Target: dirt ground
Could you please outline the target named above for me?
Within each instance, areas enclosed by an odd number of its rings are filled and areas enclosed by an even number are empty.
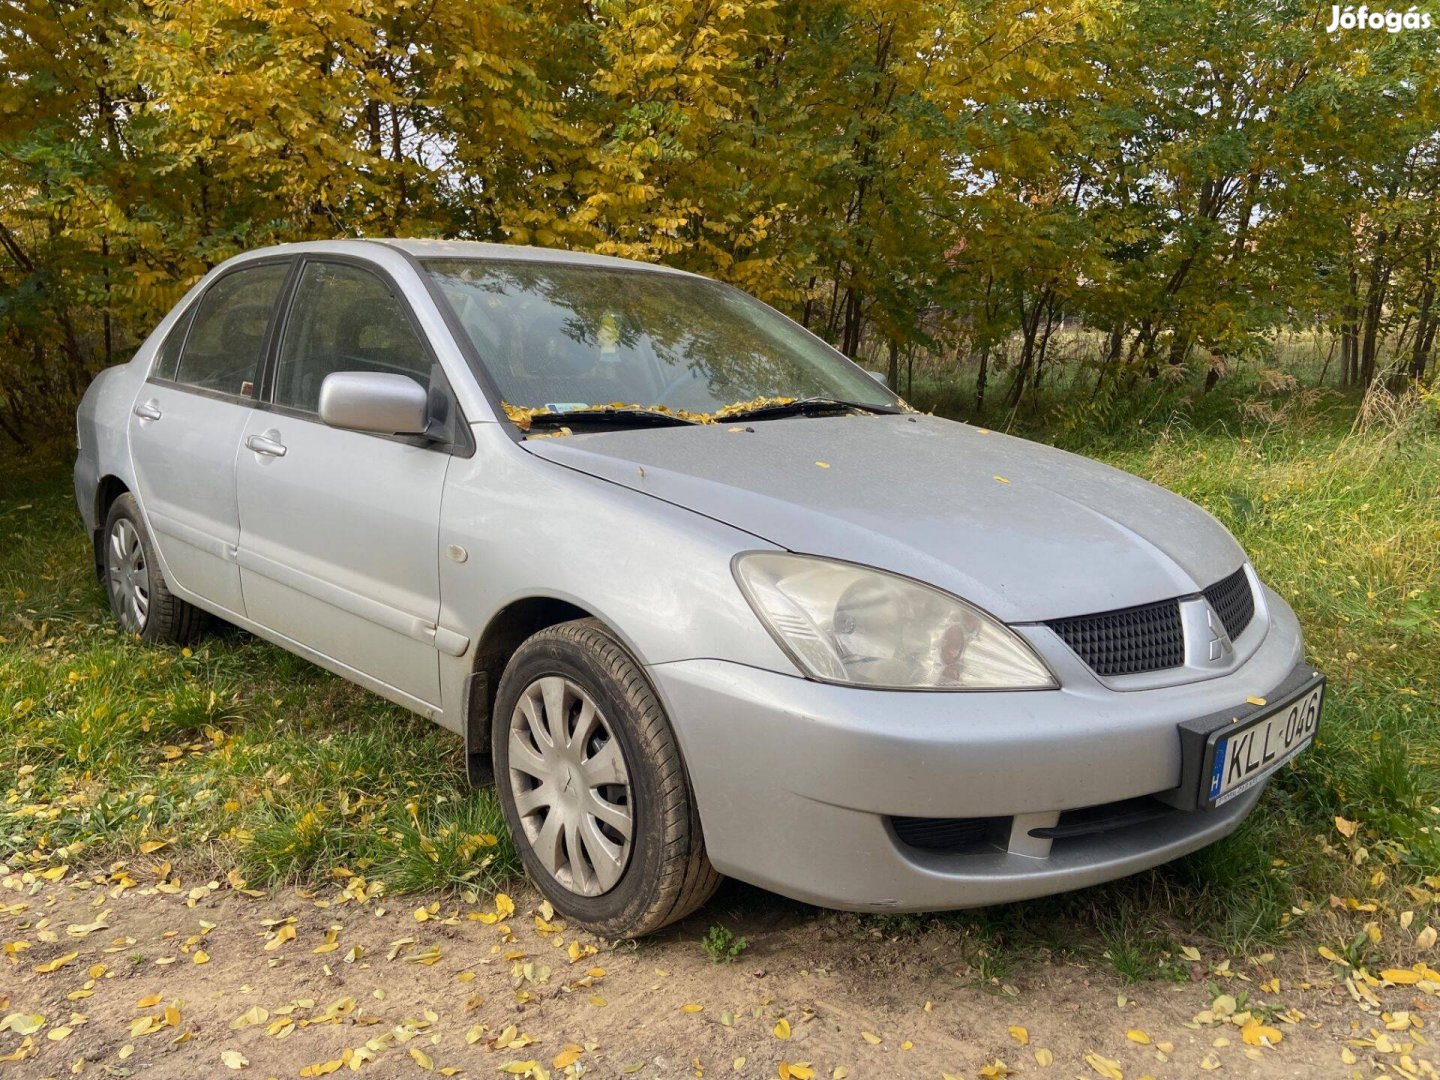
[[[129,1076],[185,1078],[344,1075],[594,1077],[1001,1077],[1312,1077],[1434,1076],[1437,983],[1367,985],[1317,957],[1294,956],[1240,964],[1202,956],[1187,983],[1159,980],[1128,986],[1093,965],[1035,963],[986,980],[963,960],[960,936],[940,927],[891,939],[875,922],[808,909],[731,884],[694,919],[644,942],[609,943],[568,929],[530,893],[450,899],[366,897],[358,881],[311,895],[293,890],[251,895],[220,882],[183,881],[165,863],[50,881],[11,873],[0,885],[0,1077]],[[699,939],[718,920],[749,941],[734,963],[712,963]]]

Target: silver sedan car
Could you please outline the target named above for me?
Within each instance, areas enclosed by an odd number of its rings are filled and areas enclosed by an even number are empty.
[[[771,308],[726,285],[671,269],[596,256],[474,243],[369,240],[306,243],[255,250],[216,267],[185,296],[128,363],[101,373],[79,407],[75,493],[116,618],[146,641],[188,642],[211,616],[236,624],[451,729],[465,740],[472,782],[493,784],[528,873],[556,909],[579,924],[612,936],[648,933],[703,905],[725,874],[823,906],[869,911],[931,910],[993,904],[1083,887],[1165,862],[1230,834],[1255,806],[1270,775],[1314,740],[1324,689],[1289,606],[1261,582],[1228,531],[1195,505],[1139,479],[1078,456],[911,410],[874,377]]]

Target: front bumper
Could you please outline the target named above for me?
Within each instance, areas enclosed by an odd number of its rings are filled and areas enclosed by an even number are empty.
[[[1277,595],[1267,593],[1271,621],[1263,641],[1242,667],[1206,682],[1120,693],[1092,680],[1069,679],[1061,690],[999,693],[922,693],[867,690],[830,685],[716,660],[693,660],[652,666],[651,675],[673,721],[694,787],[709,857],[720,872],[807,902],[854,910],[901,911],[971,907],[1056,893],[1114,879],[1186,854],[1230,834],[1258,802],[1260,787],[1215,811],[1150,813],[1104,831],[1040,839],[1082,808],[1121,804],[1177,789],[1183,768],[1179,725],[1268,694],[1291,678],[1302,657],[1301,635],[1293,614]],[[987,819],[987,843],[934,851],[900,840],[895,819]]]

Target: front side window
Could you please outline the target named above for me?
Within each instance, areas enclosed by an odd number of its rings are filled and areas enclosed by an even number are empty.
[[[279,263],[246,268],[226,274],[210,287],[198,305],[173,378],[186,385],[240,397],[252,397],[263,357],[266,334],[274,306],[289,271],[289,264]]]
[[[868,374],[784,316],[738,290],[707,279],[645,271],[513,260],[439,259],[424,262],[509,406],[560,412],[619,403],[706,414],[762,399],[833,398],[885,409],[897,406],[897,399]]]
[[[274,403],[312,413],[317,412],[323,378],[334,372],[382,372],[406,375],[428,389],[432,359],[400,300],[381,277],[363,268],[338,263],[309,262],[303,271],[292,302],[279,357],[274,396]]]

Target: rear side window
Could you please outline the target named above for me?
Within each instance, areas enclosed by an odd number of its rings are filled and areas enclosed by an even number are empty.
[[[175,380],[180,353],[185,341],[187,331],[193,319],[195,309],[192,305],[181,317],[174,326],[163,343],[153,368],[153,377],[170,380]]]
[[[362,268],[341,263],[307,262],[292,301],[277,365],[274,403],[311,413],[318,411],[321,383],[332,372],[382,372],[406,375],[428,389],[432,362],[428,350],[413,326],[406,307],[383,278]]]
[[[258,378],[270,317],[290,267],[286,264],[269,264],[231,272],[212,285],[199,303],[173,378],[182,384],[235,396],[251,397]]]

